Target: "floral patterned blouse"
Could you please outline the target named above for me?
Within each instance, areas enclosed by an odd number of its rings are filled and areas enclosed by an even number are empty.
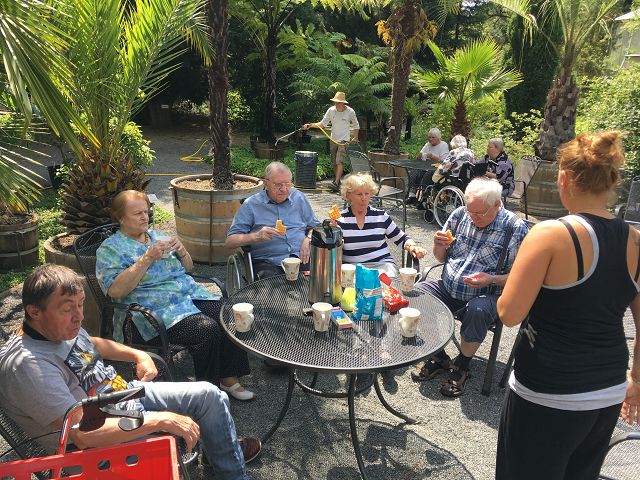
[[[154,315],[165,324],[167,329],[186,317],[200,312],[191,300],[213,300],[221,298],[199,285],[189,276],[173,252],[168,258],[162,258],[153,262],[142,277],[137,287],[125,297],[116,299],[119,303],[137,303],[153,311]],[[149,245],[135,240],[119,231],[104,241],[97,251],[96,268],[97,279],[105,295],[119,274],[139,259],[157,238],[154,230],[147,230],[151,241]],[[143,338],[147,341],[156,336],[156,332],[143,318],[139,312],[133,312],[135,324]],[[125,316],[124,310],[116,309],[114,313],[114,340],[123,342],[122,328]]]

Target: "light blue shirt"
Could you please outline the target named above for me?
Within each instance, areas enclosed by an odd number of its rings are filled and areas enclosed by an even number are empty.
[[[274,236],[272,240],[251,244],[251,253],[253,260],[264,261],[274,265],[280,265],[282,260],[293,255],[300,257],[300,248],[306,234],[311,228],[320,223],[313,212],[310,204],[305,195],[299,191],[294,189],[289,192],[288,198],[279,205],[269,198],[265,190],[253,195],[245,200],[236,214],[227,235],[255,233],[266,226],[275,227],[276,222],[279,218],[287,228],[285,236]]]
[[[158,319],[164,323],[167,329],[186,317],[200,312],[191,300],[211,300],[221,298],[195,282],[186,272],[180,261],[176,257],[174,252],[169,257],[156,260],[152,263],[142,277],[136,288],[125,297],[115,300],[120,303],[137,303],[151,310]],[[103,242],[96,252],[96,277],[105,295],[119,274],[137,261],[156,240],[156,233],[152,230],[147,230],[152,242],[148,244],[137,241],[118,231]],[[156,336],[155,331],[144,319],[141,313],[133,312],[135,324],[144,340],[147,341]],[[123,342],[122,327],[126,312],[120,309],[114,309],[114,340]]]

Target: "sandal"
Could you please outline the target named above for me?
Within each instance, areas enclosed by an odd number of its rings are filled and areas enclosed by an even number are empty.
[[[435,357],[430,357],[423,365],[418,367],[411,375],[412,380],[418,382],[428,381],[438,375],[447,371],[452,367],[451,358],[447,356],[447,357],[441,360]]]
[[[460,397],[464,392],[467,381],[471,378],[471,374],[469,370],[461,370],[454,366],[452,366],[452,371],[447,381],[441,386],[440,391],[441,394],[446,397],[455,398]]]

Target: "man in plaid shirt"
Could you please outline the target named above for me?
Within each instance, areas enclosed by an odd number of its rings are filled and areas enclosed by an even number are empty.
[[[444,350],[434,355],[412,373],[413,381],[424,381],[449,370],[451,374],[440,390],[444,396],[457,397],[463,394],[466,382],[470,377],[469,367],[470,361],[484,339],[489,327],[497,318],[496,303],[509,274],[496,275],[496,270],[510,222],[515,214],[505,209],[501,204],[502,187],[497,181],[482,177],[471,180],[465,192],[466,207],[457,208],[448,219],[443,230],[435,232],[433,253],[437,260],[444,263],[442,278],[438,280],[428,279],[416,285],[416,289],[430,293],[440,299],[454,312],[467,307],[462,318],[460,352],[453,362]],[[514,224],[502,271],[509,272],[516,256],[517,251],[528,230],[527,223],[518,218]]]

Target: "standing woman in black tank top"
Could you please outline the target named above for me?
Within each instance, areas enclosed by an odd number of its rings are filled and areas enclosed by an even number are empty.
[[[557,182],[561,200],[570,215],[562,219],[542,222],[533,227],[522,244],[497,307],[500,319],[507,326],[516,326],[529,316],[527,331],[516,351],[514,370],[509,381],[510,388],[503,406],[498,439],[496,474],[497,480],[574,480],[597,479],[619,413],[628,423],[638,423],[640,419],[640,342],[635,338],[632,367],[628,370],[628,352],[623,325],[623,315],[629,306],[634,318],[636,332],[640,331],[640,297],[638,293],[640,233],[611,214],[607,208],[609,197],[619,179],[619,169],[624,161],[619,132],[611,131],[593,135],[581,135],[558,149],[559,172]]]

